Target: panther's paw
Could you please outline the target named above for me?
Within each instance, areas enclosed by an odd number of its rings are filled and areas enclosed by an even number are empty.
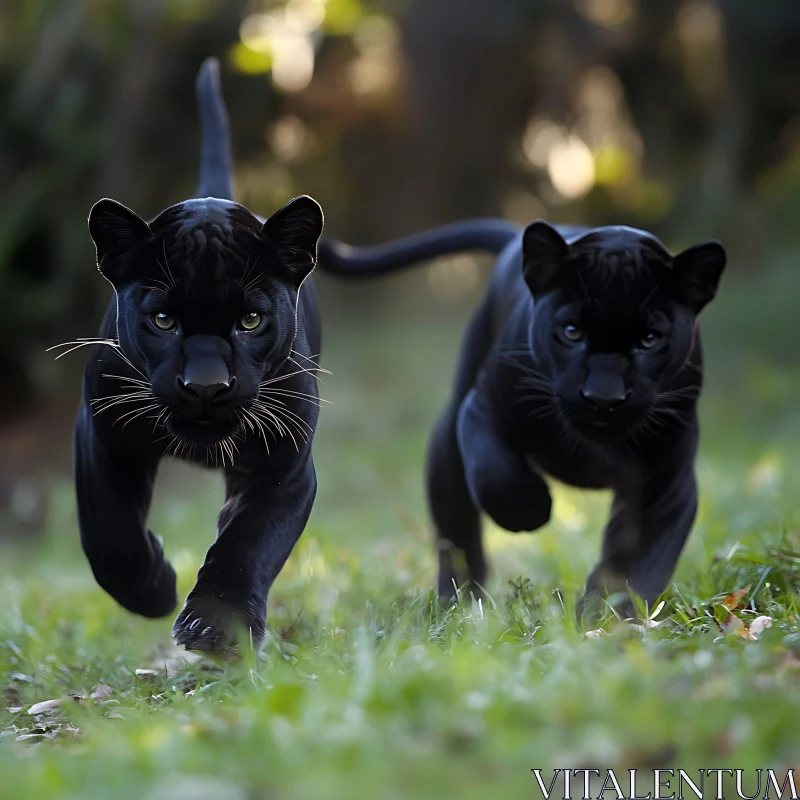
[[[161,540],[148,530],[152,548],[151,561],[142,572],[133,572],[129,569],[122,569],[117,565],[102,563],[93,563],[92,568],[98,583],[122,606],[133,613],[150,618],[159,618],[170,615],[178,604],[176,573],[164,556]]]
[[[264,640],[266,633],[264,614],[259,617],[247,614],[234,606],[208,596],[190,596],[171,629],[176,644],[188,650],[227,660],[234,660],[242,657],[243,653],[252,650],[257,651]]]
[[[492,470],[485,469],[467,477],[473,502],[500,527],[510,532],[533,532],[548,523],[551,513],[552,501],[546,483],[536,474],[519,470],[503,469]]]
[[[500,527],[509,532],[532,532],[542,527],[549,521],[551,510],[551,502],[549,496],[532,498],[530,493],[510,494],[501,498],[488,497],[482,498],[482,507],[486,514]]]
[[[473,597],[476,600],[482,599],[485,603],[485,592],[481,585],[474,581],[469,580],[459,585],[453,577],[449,579],[440,575],[437,582],[437,592],[440,604],[445,608],[448,608],[462,600],[469,603]]]
[[[592,625],[599,621],[602,617],[611,612],[624,619],[636,617],[636,613],[627,579],[606,565],[601,564],[592,572],[587,581],[586,588],[576,607],[576,617],[579,625],[588,626]]]

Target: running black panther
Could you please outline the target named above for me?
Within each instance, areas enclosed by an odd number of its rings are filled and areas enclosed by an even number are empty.
[[[220,93],[218,63],[211,58],[202,65],[197,82],[203,141],[198,197],[169,207],[149,222],[115,201],[103,198],[92,207],[88,226],[96,248],[98,269],[115,290],[97,339],[77,341],[74,346],[92,346],[74,431],[74,461],[81,542],[98,584],[126,609],[149,618],[170,615],[177,605],[176,575],[163,553],[161,541],[146,525],[158,463],[168,455],[225,473],[226,500],[219,516],[217,535],[172,631],[177,644],[225,658],[240,655],[245,644],[258,646],[265,638],[267,593],[307,523],[317,487],[311,445],[319,411],[315,376],[322,334],[311,280],[324,219],[319,205],[309,197],[297,197],[265,221],[232,200],[232,167],[227,113]]]
[[[577,614],[601,612],[609,595],[619,601],[620,609],[632,614],[631,590],[652,605],[668,585],[697,513],[697,489],[694,466],[699,434],[696,408],[702,385],[702,357],[697,315],[714,296],[727,259],[722,245],[710,240],[672,256],[655,235],[620,225],[590,229],[533,222],[523,232],[502,220],[465,221],[371,248],[354,248],[324,237],[320,244],[319,268],[344,277],[368,277],[393,271],[420,260],[471,248],[499,253],[490,282],[464,336],[451,397],[432,435],[427,462],[427,492],[437,538],[439,595],[446,598],[468,582],[478,593],[488,576],[481,536],[481,511],[509,532],[534,531],[549,522],[552,499],[544,475],[583,489],[612,489],[613,501],[599,562],[588,578]]]

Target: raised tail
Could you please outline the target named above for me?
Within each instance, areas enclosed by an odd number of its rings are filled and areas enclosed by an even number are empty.
[[[353,247],[324,236],[318,246],[318,266],[325,272],[348,278],[368,278],[388,274],[418,262],[453,253],[465,251],[486,251],[499,254],[520,233],[520,229],[514,224],[501,219],[481,218],[453,223],[372,247]]]
[[[213,197],[221,199],[233,200],[233,190],[232,177],[233,167],[228,116],[221,90],[219,75],[219,61],[215,58],[208,58],[202,64],[196,80],[196,93],[201,117],[202,145],[200,174],[196,197]]]

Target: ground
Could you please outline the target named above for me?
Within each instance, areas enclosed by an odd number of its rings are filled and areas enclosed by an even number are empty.
[[[702,403],[703,438],[699,469],[702,498],[697,525],[663,605],[642,612],[651,622],[626,623],[608,616],[591,636],[575,629],[572,607],[596,555],[609,497],[555,487],[554,521],[536,535],[513,535],[488,527],[487,543],[493,569],[489,600],[443,611],[432,598],[434,564],[420,478],[425,439],[447,390],[464,309],[431,321],[431,314],[394,311],[330,321],[326,343],[325,407],[316,446],[320,491],[312,520],[271,594],[269,618],[273,633],[262,660],[226,667],[184,660],[169,644],[170,619],[149,622],[122,611],[95,585],[78,546],[71,486],[65,478],[57,487],[46,538],[31,549],[3,552],[0,568],[0,798],[269,798],[541,797],[532,769],[541,768],[548,784],[554,768],[738,768],[747,770],[744,790],[753,795],[756,768],[796,769],[800,784],[800,509],[800,422],[796,344],[789,334],[790,296],[780,282],[772,286],[767,314],[753,315],[750,287],[730,284],[724,311],[708,311],[706,354],[714,363]],[[222,491],[212,475],[171,467],[161,474],[153,520],[187,593],[212,536]]]

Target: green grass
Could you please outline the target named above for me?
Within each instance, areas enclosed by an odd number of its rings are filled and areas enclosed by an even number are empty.
[[[603,620],[604,635],[587,637],[573,625],[572,607],[598,551],[609,498],[555,487],[554,521],[536,535],[513,535],[489,528],[487,542],[493,568],[489,602],[442,611],[431,597],[434,565],[420,476],[426,437],[446,392],[460,327],[449,318],[439,324],[389,311],[380,325],[333,319],[328,326],[326,365],[334,370],[322,392],[329,398],[315,446],[320,490],[312,520],[271,594],[269,621],[274,632],[261,661],[222,667],[181,659],[168,640],[171,620],[151,622],[124,613],[95,585],[78,547],[71,486],[58,485],[44,543],[20,552],[3,551],[0,572],[0,798],[280,798],[537,797],[532,768],[797,768],[800,706],[800,511],[800,418],[796,367],[772,365],[754,354],[783,346],[788,325],[747,332],[723,315],[710,316],[705,350],[715,362],[703,402],[704,435],[699,468],[702,496],[699,520],[654,627]],[[186,594],[212,538],[222,490],[212,475],[170,467],[161,476],[153,517]],[[721,630],[721,601],[731,590],[752,587],[737,616],[747,624],[760,614],[774,621],[755,642]],[[73,695],[88,696],[100,685],[104,695],[33,716],[27,712],[34,703]],[[730,290],[729,307],[735,309],[747,292]]]

